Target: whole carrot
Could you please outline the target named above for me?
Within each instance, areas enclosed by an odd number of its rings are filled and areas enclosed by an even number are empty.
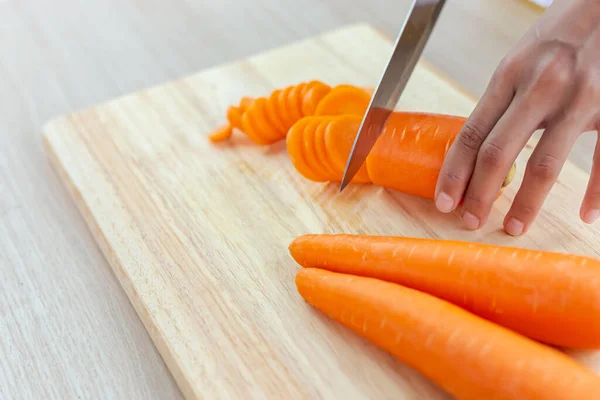
[[[542,342],[562,347],[586,349],[600,348],[600,261],[589,257],[476,243],[435,239],[338,234],[315,234],[299,236],[288,246],[292,257],[303,267],[321,268],[336,272],[376,278],[396,283],[428,293],[451,302],[480,316]]]
[[[301,269],[296,276],[297,290],[308,303],[334,320],[344,325],[421,373],[458,400],[555,400],[594,399],[600,395],[600,377],[562,353],[474,315],[450,303],[427,294],[392,283],[370,278],[337,273],[319,269]]]

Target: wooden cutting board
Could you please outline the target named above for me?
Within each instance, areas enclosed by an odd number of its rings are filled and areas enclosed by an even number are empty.
[[[189,398],[267,398],[276,399],[359,398],[446,399],[446,395],[419,374],[309,307],[296,292],[294,280],[298,267],[288,254],[288,245],[298,234],[328,232],[387,234],[460,239],[600,255],[598,229],[584,225],[578,218],[578,208],[588,176],[568,162],[535,225],[527,236],[515,239],[501,233],[501,221],[519,184],[531,146],[521,156],[516,180],[497,203],[487,226],[479,232],[464,231],[456,214],[440,215],[430,202],[374,187],[352,185],[338,195],[338,185],[307,182],[293,169],[282,142],[267,148],[253,145],[240,133],[228,144],[215,146],[206,139],[208,132],[225,121],[225,109],[245,95],[260,96],[287,85],[317,78],[332,84],[345,83],[374,87],[390,53],[392,43],[369,26],[360,24],[345,27],[243,60],[205,70],[194,75],[53,120],[44,127],[44,139],[50,158],[185,395]],[[476,102],[422,61],[409,83],[398,108],[469,115]],[[600,360],[596,352],[577,356],[600,372]]]

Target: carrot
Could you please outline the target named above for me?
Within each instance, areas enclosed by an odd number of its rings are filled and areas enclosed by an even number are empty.
[[[321,123],[326,123],[329,119],[331,122],[325,132],[325,148],[327,149],[328,157],[337,172],[336,181],[341,181],[346,165],[347,160],[350,154],[354,141],[354,137],[346,132],[358,132],[362,118],[354,115],[341,115],[334,118],[328,118]],[[351,182],[358,183],[372,183],[368,174],[366,163],[363,163],[359,170],[353,178]],[[310,135],[310,132],[305,133]]]
[[[433,199],[439,174],[448,150],[455,139],[466,119],[458,116],[418,112],[402,112],[396,111],[390,115],[377,142],[353,182],[367,183],[368,182],[404,193],[429,199]],[[325,137],[327,154],[338,172],[334,181],[341,181],[346,162],[362,120],[362,116],[357,114],[329,115],[319,121],[329,124]],[[503,183],[502,188],[510,184],[514,177],[517,164],[513,164]],[[308,131],[304,135],[314,135],[315,131]],[[307,116],[306,118],[321,118],[324,116]]]
[[[333,120],[328,116],[316,116],[304,117],[292,126],[288,133],[286,140],[287,151],[294,166],[300,174],[306,178],[317,182],[338,181],[342,178],[345,166],[345,160],[348,156],[352,147],[351,137],[345,134],[336,127],[336,124],[348,116],[342,115]],[[366,183],[370,182],[364,165],[353,178],[352,183]],[[319,137],[319,142],[317,142],[317,131],[324,132]],[[319,149],[325,153],[319,156]]]
[[[330,86],[321,82],[316,81],[312,86],[310,86],[303,98],[303,106],[302,111],[305,116],[314,115],[316,109],[321,100],[333,89]]]
[[[334,87],[319,103],[315,111],[314,115],[335,115],[352,114],[362,116],[366,111],[370,102],[371,96],[364,88],[344,84]]]
[[[209,134],[209,139],[213,141],[228,140],[232,133],[224,134],[230,130],[237,129],[243,132],[255,143],[259,145],[269,145],[285,138],[290,128],[303,117],[312,115],[345,114],[349,112],[360,114],[366,110],[371,96],[373,92],[372,88],[363,88],[346,84],[332,87],[318,80],[314,80],[276,89],[267,96],[259,97],[255,99],[247,96],[242,98],[238,106],[230,106],[227,110],[227,117],[229,125],[222,125]]]
[[[314,171],[311,165],[307,161],[305,144],[304,139],[304,133],[305,127],[309,122],[313,122],[313,119],[303,118],[292,126],[286,138],[286,143],[288,150],[288,154],[295,169],[303,176],[309,180],[320,182],[322,178],[319,174]]]
[[[229,138],[232,134],[233,129],[231,125],[229,124],[225,124],[220,127],[216,130],[210,135],[209,136],[209,140],[213,141],[214,142],[218,142],[223,141]]]
[[[317,269],[301,269],[296,277],[297,290],[307,303],[331,318],[416,370],[458,400],[549,400],[596,399],[600,393],[600,377],[563,353],[478,317],[450,303],[427,294],[395,284],[371,278],[348,275]]]
[[[337,272],[376,278],[396,283],[425,292],[453,303],[477,315],[534,339],[548,344],[567,348],[590,349],[600,348],[600,260],[588,257],[561,253],[469,242],[436,239],[338,234],[304,235],[295,239],[289,246],[291,256],[302,266],[308,268],[321,268]]]

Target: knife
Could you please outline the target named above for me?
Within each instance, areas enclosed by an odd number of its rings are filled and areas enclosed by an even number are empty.
[[[421,55],[433,28],[445,3],[445,0],[413,0],[408,13],[396,41],[392,54],[382,75],[361,123],[346,165],[340,188],[340,192],[344,189],[361,167],[376,142],[389,115],[394,110],[405,87]]]

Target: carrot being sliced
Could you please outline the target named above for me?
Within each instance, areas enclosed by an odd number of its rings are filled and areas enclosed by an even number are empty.
[[[366,161],[368,171],[373,183],[408,194],[425,198],[433,199],[438,176],[447,152],[467,118],[450,115],[412,112],[393,112],[389,117],[378,140]]]
[[[323,83],[319,82],[309,89],[304,96],[303,106],[302,108],[304,116],[314,115],[316,109],[321,100],[333,89],[330,86]]]
[[[317,182],[320,182],[320,177],[315,174],[311,167],[307,164],[304,148],[304,132],[307,124],[315,120],[308,117],[305,117],[294,124],[290,129],[286,137],[286,145],[287,151],[293,166],[299,173],[307,179]]]
[[[366,111],[370,102],[371,96],[366,92],[362,88],[348,85],[340,85],[333,88],[319,103],[313,115],[334,115],[353,114],[362,116]]]
[[[314,176],[318,178],[318,182],[324,182],[328,181],[328,175],[324,166],[319,161],[317,157],[315,135],[316,137],[316,131],[322,120],[318,118],[310,118],[308,121],[303,130],[303,143],[304,147],[303,152],[307,165],[311,170]]]
[[[429,199],[434,199],[436,185],[440,171],[448,151],[467,118],[458,116],[419,112],[401,112],[395,111],[389,116],[378,140],[367,158],[366,163],[369,176],[374,184],[408,194]],[[512,179],[516,165],[514,164],[504,183],[505,187]]]
[[[308,304],[416,370],[458,400],[554,400],[595,399],[600,392],[600,377],[563,353],[478,317],[450,303],[430,295],[395,284],[371,278],[348,275],[317,269],[302,269],[297,274],[295,282],[299,293]]]
[[[484,318],[544,343],[568,348],[587,349],[600,349],[600,260],[588,257],[552,252],[457,241],[386,236],[346,235],[324,235],[304,235],[297,238],[290,244],[290,254],[301,266],[327,269],[336,272],[372,277],[396,283],[422,291],[451,302]]]
[[[362,117],[355,115],[340,115],[331,117],[331,121],[325,132],[325,141],[327,154],[340,178],[340,181],[353,145],[355,137],[359,129]],[[366,162],[364,163],[354,177],[351,182],[358,183],[370,183],[371,181],[367,172]]]

